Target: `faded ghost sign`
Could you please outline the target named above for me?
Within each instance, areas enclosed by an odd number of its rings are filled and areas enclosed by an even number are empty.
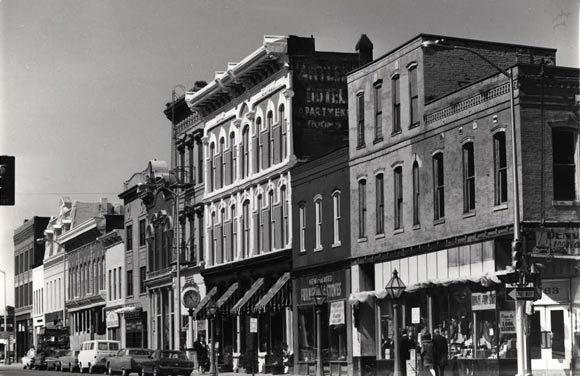
[[[552,255],[550,254],[571,255],[580,255],[580,229],[576,228],[547,228],[536,230],[536,245],[532,251],[534,253]]]

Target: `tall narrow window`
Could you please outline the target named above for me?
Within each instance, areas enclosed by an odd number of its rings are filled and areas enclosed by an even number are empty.
[[[216,213],[214,210],[211,214],[210,234],[211,248],[211,261],[210,265],[215,265],[216,263],[217,249],[217,237],[216,230],[215,228],[217,224]]]
[[[262,209],[263,205],[262,200],[262,195],[260,194],[257,198],[257,207],[258,225],[256,230],[258,231],[257,242],[256,249],[258,254],[262,254],[263,252],[264,225],[264,221]]]
[[[219,171],[219,177],[218,182],[216,186],[218,188],[222,188],[225,184],[224,185],[225,179],[225,166],[226,160],[224,156],[225,148],[225,140],[223,137],[220,139],[219,152],[218,159],[219,167],[218,165]]]
[[[185,182],[186,181],[185,150],[185,145],[181,144],[178,148],[179,157],[178,176],[181,182]]]
[[[139,222],[139,246],[145,246],[146,244],[146,221],[145,219],[141,219]]]
[[[374,95],[375,125],[375,141],[381,140],[383,138],[382,125],[382,80],[380,80],[374,84]]]
[[[300,203],[299,206],[299,216],[300,238],[300,251],[302,252],[306,252],[305,244],[306,222],[306,212],[305,203]]]
[[[333,245],[340,245],[340,219],[341,215],[340,206],[340,191],[336,191],[332,193],[333,205]]]
[[[242,230],[243,234],[242,245],[242,257],[245,258],[249,257],[250,253],[250,204],[249,200],[245,200],[243,204],[242,209]]]
[[[413,199],[413,225],[415,226],[420,224],[420,196],[419,173],[419,166],[417,162],[418,161],[414,161],[412,169]]]
[[[257,146],[256,153],[256,161],[257,171],[259,171],[264,168],[266,167],[262,165],[263,153],[263,144],[261,140],[260,133],[261,135],[261,118],[258,117],[256,120],[256,134],[257,136],[256,141],[257,143],[256,148]]]
[[[267,251],[270,252],[274,249],[275,239],[275,219],[273,211],[274,205],[274,193],[271,189],[268,196],[268,227],[269,235],[268,240],[269,244],[266,246],[268,247]]]
[[[282,186],[280,190],[280,194],[281,216],[281,232],[282,247],[285,247],[288,243],[289,228],[288,207],[288,201],[287,197],[286,186]]]
[[[203,159],[204,161],[203,154],[203,145],[201,139],[197,138],[199,139],[196,139],[196,147],[198,152],[197,161],[197,183],[199,184],[203,183],[204,179],[204,173]]]
[[[249,126],[245,126],[242,133],[242,153],[241,151],[242,157],[242,179],[248,177],[249,175],[250,164],[249,163],[249,147],[250,143]]]
[[[235,135],[233,131],[232,133],[231,131],[229,140],[230,148],[230,172],[229,170],[230,178],[230,182],[233,184],[236,178],[237,166],[237,156],[235,144]]]
[[[273,113],[274,112],[270,111],[267,114],[267,129],[266,140],[264,141],[268,142],[267,151],[267,159],[268,167],[272,166],[274,163],[273,164],[274,156],[274,140],[273,135],[274,133],[272,129],[273,125]]]
[[[403,211],[402,213],[403,205],[403,191],[402,172],[402,168],[403,167],[399,166],[394,169],[394,230],[401,229],[403,226],[403,217],[402,219]]]
[[[436,220],[444,218],[445,214],[444,189],[444,172],[443,157],[443,153],[439,152],[433,156],[433,167],[434,201],[434,219]]]
[[[281,104],[278,109],[279,113],[278,115],[279,117],[279,121],[281,128],[281,135],[282,133],[281,142],[280,152],[281,154],[280,161],[283,161],[286,156],[287,156],[288,138],[288,133],[287,124],[285,116],[285,108],[283,104]]]
[[[128,225],[126,228],[126,249],[127,251],[132,250],[133,246],[133,229],[132,225]]]
[[[237,248],[238,238],[237,219],[236,206],[232,205],[230,208],[231,230],[230,239],[231,239],[230,244],[230,252],[232,258],[233,256],[233,259],[237,259]]]
[[[316,240],[315,250],[321,250],[322,248],[322,241],[321,237],[322,225],[322,198],[321,196],[317,196],[314,201],[315,207],[315,219],[316,223],[315,234],[315,242]]]
[[[495,191],[495,205],[499,205],[507,203],[507,168],[506,147],[505,132],[499,132],[494,134],[493,138],[494,150],[494,169]]]
[[[358,184],[359,202],[359,238],[363,238],[366,237],[366,213],[367,209],[366,204],[366,179],[361,179]]]
[[[376,184],[375,182],[376,188],[376,234],[383,234],[384,232],[384,175],[381,173],[376,176]]]
[[[220,243],[219,250],[220,254],[218,259],[223,263],[225,262],[225,255],[226,251],[225,247],[226,243],[226,234],[225,227],[226,213],[225,208],[222,208],[220,213],[221,219],[221,224],[219,227],[219,233],[220,231],[219,238]]]
[[[212,142],[210,146],[209,157],[209,191],[213,191],[215,186],[215,170],[216,168],[214,160],[215,152],[215,144]]]
[[[578,131],[571,128],[553,128],[552,133],[553,167],[553,176],[554,200],[565,201],[572,201],[578,198],[579,181],[577,173],[577,166],[579,159]]]
[[[194,144],[192,139],[190,139],[187,144],[188,154],[188,174],[189,176],[187,182],[191,184],[195,184],[194,152]]]
[[[401,131],[401,127],[400,94],[400,77],[398,74],[392,77],[392,103],[393,107],[392,126],[392,132],[393,134],[397,133]]]
[[[412,65],[409,69],[408,73],[409,81],[409,87],[410,109],[410,123],[411,127],[417,126],[419,124],[418,103],[418,97],[417,74],[417,65]]]
[[[358,93],[356,98],[357,102],[357,147],[363,147],[365,144],[365,140],[364,129],[365,125],[364,112],[364,92]]]
[[[463,162],[463,181],[464,203],[464,212],[467,213],[472,212],[475,208],[475,179],[474,156],[474,147],[473,142],[467,142],[462,146]]]

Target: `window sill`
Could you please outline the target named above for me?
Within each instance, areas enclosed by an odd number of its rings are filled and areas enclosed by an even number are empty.
[[[393,231],[393,235],[395,235],[399,234],[404,233],[404,229],[402,228],[398,228],[400,229],[396,229]]]
[[[318,248],[314,248],[313,252],[318,252],[323,251],[323,247],[316,247]]]
[[[494,212],[508,209],[508,205],[506,204],[500,204],[502,205],[498,205],[494,206],[493,210]]]
[[[300,250],[299,255],[306,255],[306,250],[304,249],[305,250]]]
[[[357,242],[360,243],[367,242],[367,237],[360,237],[362,238],[358,238]]]
[[[463,214],[463,219],[468,218],[476,216],[476,214],[475,210],[468,212]]]
[[[340,247],[342,245],[340,241],[337,242],[332,244],[332,248]]]
[[[553,206],[568,206],[566,207],[575,206],[580,206],[580,201],[576,200],[553,200],[552,203]]]
[[[361,145],[357,145],[356,149],[359,150],[365,148],[365,144],[359,144]]]
[[[417,225],[413,225],[412,229],[414,230],[418,230],[421,229],[421,225],[419,224],[415,224]]]
[[[397,136],[401,134],[402,134],[402,130],[398,130],[395,132],[393,132],[392,131],[391,136],[395,137],[393,136]]]
[[[384,141],[383,137],[377,137],[379,138],[375,138],[373,142],[373,144],[376,144],[381,142]]]
[[[442,224],[446,223],[445,222],[445,218],[438,218],[440,219],[435,219],[433,222],[433,224],[434,226]]]
[[[380,233],[375,235],[375,239],[380,239],[385,238],[385,233],[383,232],[384,233]]]
[[[420,124],[420,122],[418,122],[411,124],[409,127],[409,129],[413,129],[419,126]]]

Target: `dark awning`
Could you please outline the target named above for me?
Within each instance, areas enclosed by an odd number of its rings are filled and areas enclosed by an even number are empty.
[[[235,294],[239,298],[238,294],[235,293],[239,291],[238,290],[239,283],[235,281],[217,301],[217,306],[219,311],[223,314],[228,314],[232,307],[233,303],[237,301],[234,297]]]
[[[292,305],[290,284],[288,282],[290,279],[290,272],[285,272],[278,280],[261,299],[257,303],[254,310],[258,312],[265,312],[267,308],[271,311],[277,311],[281,309]]]
[[[246,292],[242,298],[235,304],[231,310],[231,314],[238,315],[242,313],[251,313],[251,310],[259,298],[261,294],[259,293],[263,288],[264,279],[262,277],[258,278]]]
[[[217,286],[214,286],[206,295],[199,304],[198,304],[193,313],[193,317],[197,319],[205,319],[205,312],[204,308],[217,292]]]

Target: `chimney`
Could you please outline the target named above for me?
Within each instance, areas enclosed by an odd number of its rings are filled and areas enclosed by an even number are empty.
[[[359,56],[359,66],[365,65],[373,60],[373,45],[369,38],[368,38],[366,34],[362,34],[360,38],[355,47],[355,49]]]

